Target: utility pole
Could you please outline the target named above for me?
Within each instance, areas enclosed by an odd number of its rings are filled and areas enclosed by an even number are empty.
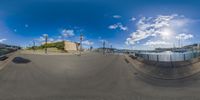
[[[112,47],[112,43],[110,46],[110,52],[113,53]]]
[[[92,51],[93,47],[91,44],[90,49],[90,53]]]
[[[103,56],[105,53],[105,40],[103,40]]]
[[[47,55],[47,48],[48,36],[47,34],[44,34],[45,40],[45,52]]]
[[[82,44],[83,36],[84,35],[80,34],[80,56],[81,56]]]
[[[33,51],[35,51],[35,41],[33,39]]]

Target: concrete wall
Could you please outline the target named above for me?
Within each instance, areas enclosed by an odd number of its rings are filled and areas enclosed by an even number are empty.
[[[66,41],[64,43],[64,49],[67,51],[78,51],[79,45],[78,43]]]

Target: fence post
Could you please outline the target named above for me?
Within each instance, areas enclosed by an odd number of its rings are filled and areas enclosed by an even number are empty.
[[[157,55],[157,63],[159,60],[159,55]]]
[[[170,53],[170,60],[172,63],[172,58]]]
[[[198,50],[198,58],[200,56],[200,52]]]
[[[185,53],[184,55],[184,62],[185,60]]]

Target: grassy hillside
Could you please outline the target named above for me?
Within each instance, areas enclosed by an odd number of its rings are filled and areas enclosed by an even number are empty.
[[[44,44],[40,46],[38,46],[27,48],[29,49],[33,49],[37,50],[40,49],[44,49],[45,47],[50,48],[58,48],[56,49],[64,51],[64,42],[62,40],[61,42],[57,42]]]

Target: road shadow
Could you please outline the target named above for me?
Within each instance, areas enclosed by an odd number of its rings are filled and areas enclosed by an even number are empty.
[[[20,57],[16,57],[11,61],[14,63],[20,64],[27,63],[31,62],[31,60]]]

